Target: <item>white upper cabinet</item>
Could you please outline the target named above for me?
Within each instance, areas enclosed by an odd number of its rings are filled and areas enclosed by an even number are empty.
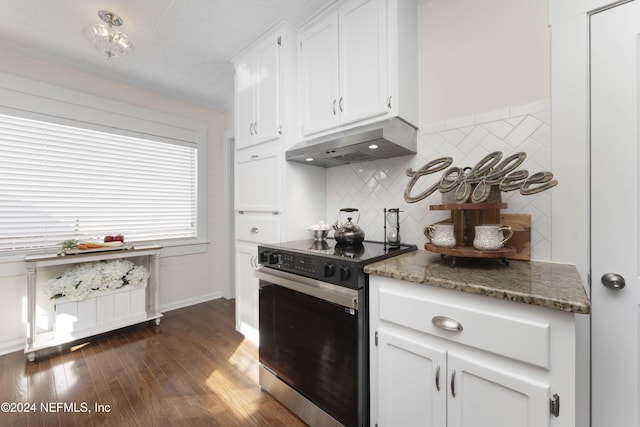
[[[405,102],[415,104],[406,109],[409,116],[405,119],[415,125],[417,121],[417,4],[410,0],[353,0],[346,3],[335,12],[309,27],[300,36],[299,50],[300,71],[301,134],[303,138],[316,135],[339,128],[399,115],[398,101],[407,93],[413,92]],[[403,45],[398,52],[400,41]]]
[[[338,15],[331,15],[311,28],[301,35],[300,46],[300,90],[302,125],[303,134],[307,135],[327,129],[337,127],[339,123],[339,118],[337,114],[338,108],[337,104],[339,95],[338,76],[338,57],[337,53],[338,35]]]
[[[265,40],[236,62],[236,148],[242,148],[279,139],[282,133],[281,113],[280,62],[280,54],[281,38],[278,34]]]
[[[386,1],[376,0],[359,0],[346,4],[339,12],[339,48],[340,90],[338,102],[340,121],[342,125],[368,118],[385,114],[387,109],[387,55],[386,42],[387,26]]]

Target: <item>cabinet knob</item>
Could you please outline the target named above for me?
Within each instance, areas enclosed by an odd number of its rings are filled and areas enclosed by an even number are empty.
[[[254,234],[258,234],[259,232],[259,228],[255,227],[252,227],[250,230],[251,233]]]
[[[461,323],[455,320],[445,316],[433,316],[432,321],[433,325],[439,328],[447,331],[456,332],[460,332],[464,329]]]
[[[602,275],[601,280],[602,284],[606,287],[613,290],[618,290],[623,289],[626,285],[625,278],[620,275],[616,273],[606,273]]]

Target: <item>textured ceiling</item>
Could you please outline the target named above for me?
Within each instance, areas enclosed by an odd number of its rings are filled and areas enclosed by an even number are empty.
[[[224,111],[233,104],[233,67],[228,59],[284,18],[294,26],[300,26],[315,14],[332,4],[335,0],[57,0],[0,0],[0,49],[60,64],[99,76],[206,107]],[[135,45],[133,53],[109,60],[83,39],[82,30],[88,24],[103,24],[96,12],[102,9],[111,11],[123,18],[124,24],[118,29],[128,35]]]

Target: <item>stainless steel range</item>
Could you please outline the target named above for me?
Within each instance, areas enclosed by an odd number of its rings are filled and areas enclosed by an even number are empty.
[[[355,245],[339,245],[334,241],[302,240],[258,247],[259,260],[262,265],[255,273],[260,280],[259,307],[259,331],[260,385],[311,426],[330,426],[339,425],[364,427],[369,425],[369,408],[368,275],[363,272],[364,265],[417,249],[412,245],[402,245],[395,249],[379,242],[365,242]]]

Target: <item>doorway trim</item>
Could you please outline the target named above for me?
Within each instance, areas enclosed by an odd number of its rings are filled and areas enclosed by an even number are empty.
[[[223,135],[225,172],[224,177],[224,208],[225,226],[224,237],[226,257],[225,257],[223,297],[227,299],[231,299],[235,298],[235,222],[234,199],[234,189],[235,185],[234,180],[235,154],[235,134],[233,129],[226,129]]]

